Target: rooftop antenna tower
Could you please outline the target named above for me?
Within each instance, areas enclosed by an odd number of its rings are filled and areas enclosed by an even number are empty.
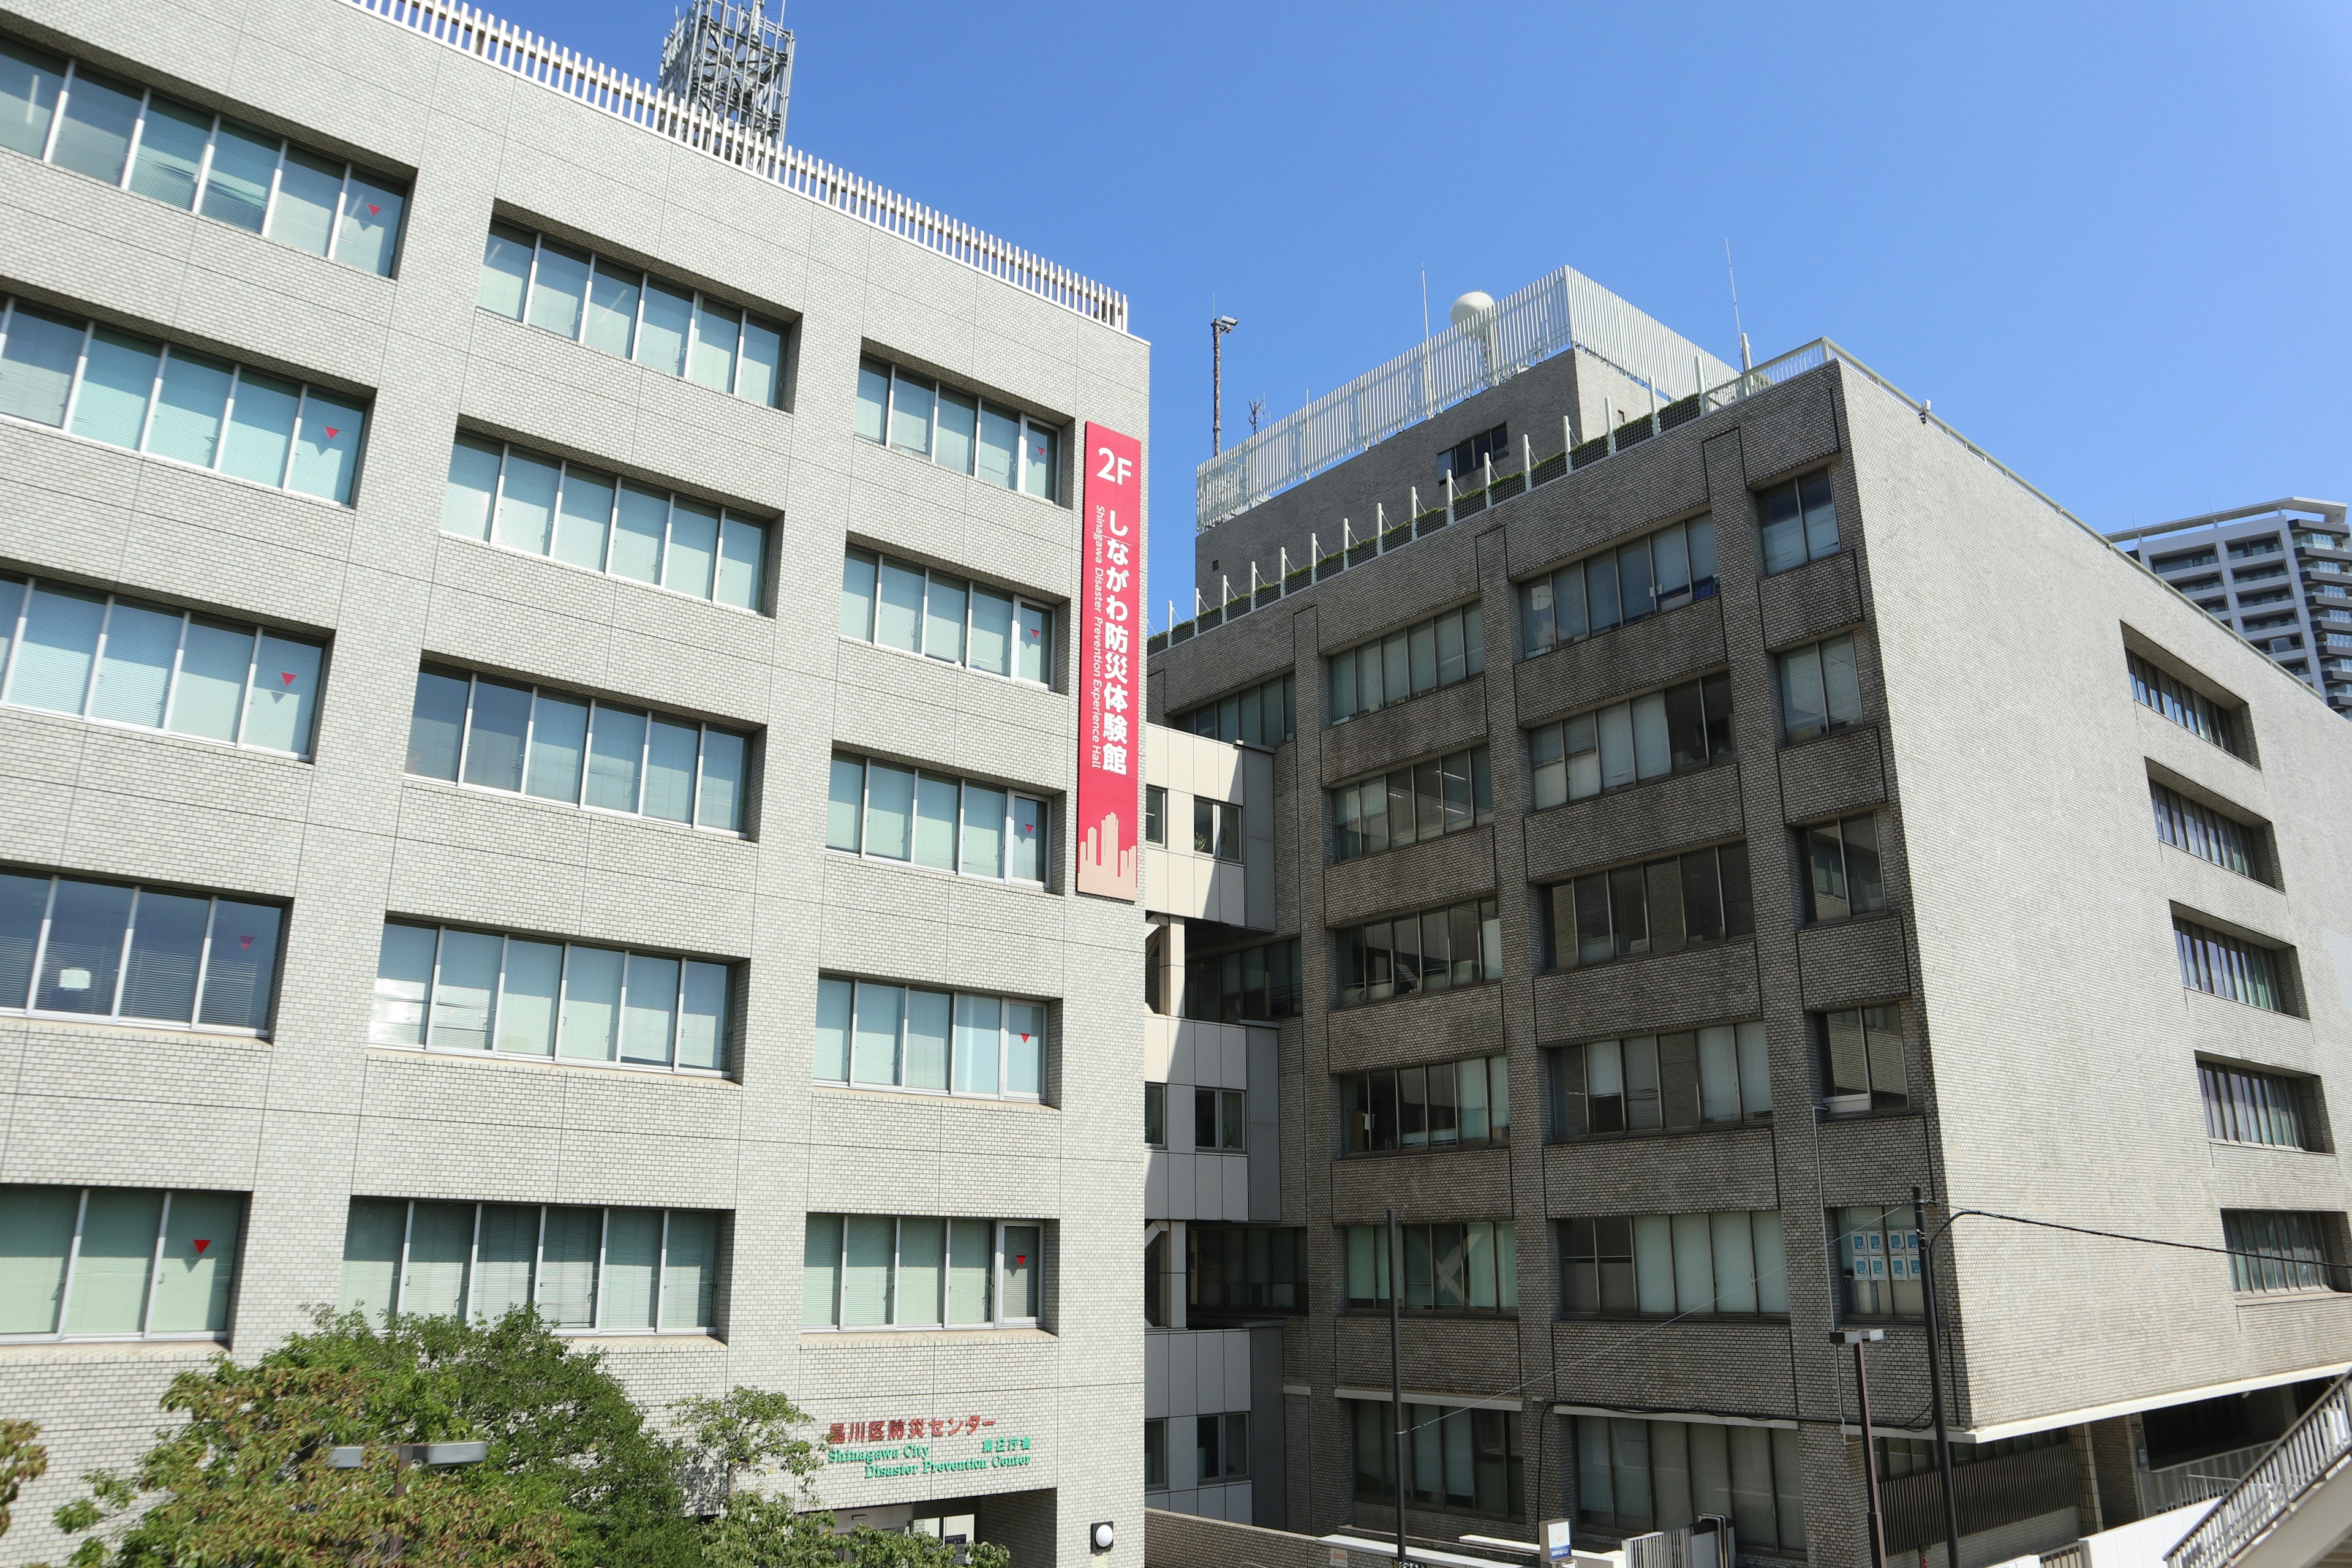
[[[719,0],[698,0],[690,8],[678,13],[664,46],[657,84],[663,91],[681,99],[755,138],[782,145],[789,104],[794,36],[782,26],[782,1],[776,19],[764,16],[765,0],[754,0],[749,10]]]

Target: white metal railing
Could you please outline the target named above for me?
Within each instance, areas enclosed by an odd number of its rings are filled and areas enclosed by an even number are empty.
[[[703,110],[477,8],[443,0],[345,0],[359,9],[739,168],[1125,333],[1129,330],[1125,295],[793,148],[751,135]]]
[[[1450,327],[1201,464],[1196,474],[1197,523],[1203,531],[1526,368],[1572,346],[1582,349],[1653,391],[1658,403],[1672,403],[1733,375],[1732,368],[1571,268],[1566,268],[1506,298],[1478,320]]]
[[[2284,1519],[2308,1492],[2352,1461],[2352,1401],[2347,1401],[2348,1377],[2332,1386],[2166,1556],[2167,1568],[2223,1568]]]
[[[2219,1497],[2231,1489],[2272,1447],[2267,1442],[2212,1455],[2199,1459],[2140,1473],[2136,1479],[2142,1518]]]

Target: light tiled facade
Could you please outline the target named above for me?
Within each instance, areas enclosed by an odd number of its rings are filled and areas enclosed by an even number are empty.
[[[284,945],[268,1030],[255,1037],[12,1015],[0,1022],[0,1184],[231,1192],[247,1203],[226,1348],[248,1359],[340,1298],[349,1205],[359,1197],[709,1210],[721,1216],[712,1322],[683,1331],[593,1338],[647,1403],[744,1384],[788,1391],[823,1423],[992,1420],[932,1446],[941,1461],[982,1454],[981,1436],[1024,1437],[1024,1463],[879,1479],[839,1462],[821,1479],[825,1501],[882,1520],[967,1513],[1024,1563],[1089,1562],[1088,1525],[1118,1521],[1116,1561],[1140,1560],[1141,1334],[1128,1281],[1145,1172],[1134,1073],[1145,921],[1139,906],[1078,897],[1064,822],[1076,776],[1077,441],[1086,421],[1145,434],[1148,348],[1119,331],[335,0],[268,0],[178,17],[35,1],[0,17],[5,34],[396,177],[408,195],[396,266],[380,277],[14,152],[0,151],[0,289],[21,300],[357,397],[367,426],[351,505],[257,486],[16,419],[0,419],[0,569],[259,625],[326,648],[308,753],[277,754],[0,704],[0,855],[7,870],[164,885],[282,906]],[[704,960],[731,971],[724,1071],[692,1074],[370,1045],[371,1003],[388,917]],[[412,701],[425,662],[706,722],[751,737],[740,831],[721,833],[406,775]],[[716,504],[770,526],[753,607],[695,598],[443,531],[453,437],[462,429]],[[494,217],[616,258],[790,327],[781,406],[762,406],[476,309]],[[1041,1228],[1036,1327],[851,1331],[803,1328],[803,1217],[811,1213],[1009,1220]],[[812,1082],[821,974],[1028,998],[1047,1008],[1042,1091],[1033,1100],[892,1093]],[[1042,888],[827,850],[827,774],[839,750],[1045,798],[1052,832]],[[43,1423],[51,1476],[22,1499],[5,1560],[56,1554],[45,1519],[83,1470],[135,1454],[165,1384],[215,1344],[74,1339],[0,1344],[0,1409]],[[1058,607],[1050,685],[999,678],[845,638],[836,630],[845,546],[862,544]],[[854,436],[859,362],[911,363],[1061,431],[1052,500],[998,488]]]

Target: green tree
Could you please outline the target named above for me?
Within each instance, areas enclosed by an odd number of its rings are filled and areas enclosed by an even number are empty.
[[[835,1535],[832,1513],[814,1509],[814,1478],[826,1461],[821,1447],[802,1434],[812,1421],[783,1394],[738,1387],[722,1397],[680,1400],[670,1407],[687,1431],[688,1473],[719,1501],[718,1510],[702,1523],[702,1561],[706,1568],[840,1568],[845,1562],[852,1568],[952,1568],[956,1550],[930,1538],[864,1529]],[[1007,1568],[1010,1554],[999,1544],[975,1543],[966,1560],[976,1568]]]
[[[13,1506],[24,1483],[40,1479],[47,1469],[47,1449],[35,1441],[40,1428],[31,1421],[0,1420],[0,1535],[5,1535],[9,1528]]]

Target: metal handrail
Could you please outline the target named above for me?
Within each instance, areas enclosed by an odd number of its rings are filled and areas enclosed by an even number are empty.
[[[2223,1568],[2289,1515],[2303,1497],[2352,1460],[2352,1373],[2337,1381],[2271,1448],[2182,1540],[2165,1554],[2168,1568]]]
[[[766,140],[685,100],[472,6],[449,0],[345,0],[355,8],[753,174],[1124,333],[1129,330],[1125,295],[777,141]]]

